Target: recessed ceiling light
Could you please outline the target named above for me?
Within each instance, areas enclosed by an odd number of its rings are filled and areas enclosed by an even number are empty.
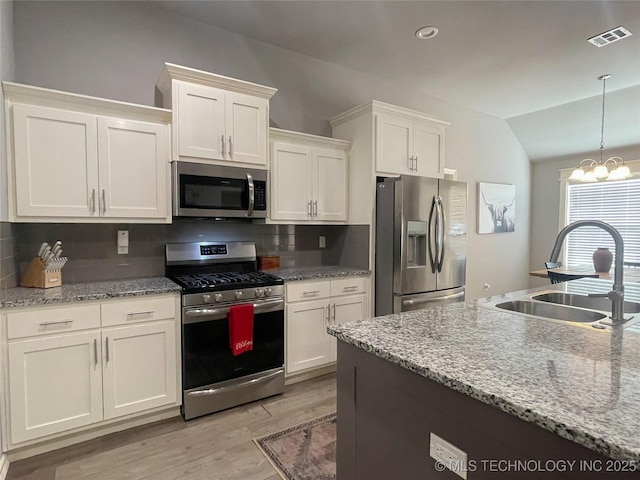
[[[424,26],[419,29],[415,32],[415,36],[419,39],[430,39],[436,36],[439,32],[438,28],[431,26]]]

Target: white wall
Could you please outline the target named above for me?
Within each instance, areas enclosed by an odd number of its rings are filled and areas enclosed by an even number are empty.
[[[410,90],[404,86],[371,77],[164,12],[142,2],[21,2],[14,4],[16,82],[150,105],[154,105],[154,83],[166,61],[279,88],[278,93],[272,98],[270,115],[272,126],[315,134],[330,135],[329,118],[361,103],[374,99],[426,112],[452,122],[446,133],[446,162],[448,167],[459,169],[458,179],[469,182],[469,223],[468,299],[483,296],[482,286],[488,282],[492,294],[528,287],[530,203],[530,164],[523,150],[504,120],[475,112]],[[517,229],[515,233],[482,236],[475,234],[477,181],[515,184],[517,193]]]
[[[548,261],[557,235],[560,229],[559,213],[560,209],[559,200],[561,184],[560,180],[560,169],[575,168],[582,158],[599,158],[599,152],[592,152],[580,157],[562,157],[543,162],[533,164],[532,175],[532,194],[531,255],[530,266],[531,270],[545,269],[544,262]],[[604,150],[607,157],[615,155],[620,156],[627,161],[640,160],[640,145],[613,151]],[[531,279],[531,286],[539,286],[548,284],[548,279]]]
[[[9,1],[0,1],[0,80],[13,80],[14,76],[13,24],[13,2]],[[0,221],[6,221],[8,218],[7,201],[7,179],[5,138],[4,105],[4,95],[0,88],[0,122]]]

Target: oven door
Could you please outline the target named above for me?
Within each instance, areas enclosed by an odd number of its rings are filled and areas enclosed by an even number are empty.
[[[183,162],[173,162],[173,215],[179,217],[222,217],[263,218],[267,216],[266,182],[267,172],[260,170]]]
[[[183,390],[187,391],[196,388],[210,385],[282,367],[284,363],[284,298],[270,298],[254,302],[254,317],[253,350],[233,357],[229,344],[229,330],[227,316],[230,305],[222,306],[216,305],[184,308],[182,322]],[[233,302],[237,305],[249,302]]]

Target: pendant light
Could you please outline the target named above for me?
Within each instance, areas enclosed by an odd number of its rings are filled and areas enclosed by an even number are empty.
[[[620,180],[628,178],[632,176],[628,166],[624,165],[624,160],[620,157],[611,157],[603,162],[604,142],[605,101],[606,80],[611,78],[611,74],[605,74],[596,78],[603,82],[602,105],[601,130],[600,153],[600,161],[598,162],[592,159],[585,159],[581,161],[578,167],[572,173],[569,179],[584,182],[593,182],[604,179],[611,180]],[[590,162],[587,171],[584,170],[583,162]],[[610,171],[607,165],[613,163]]]

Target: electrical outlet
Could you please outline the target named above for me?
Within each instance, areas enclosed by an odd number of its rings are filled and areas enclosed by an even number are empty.
[[[324,236],[319,236],[319,248],[326,248],[326,237]]]
[[[453,445],[431,432],[430,437],[430,456],[457,475],[466,480],[467,478],[467,454]]]
[[[129,230],[118,230],[117,239],[117,250],[118,254],[128,254],[129,242]]]

